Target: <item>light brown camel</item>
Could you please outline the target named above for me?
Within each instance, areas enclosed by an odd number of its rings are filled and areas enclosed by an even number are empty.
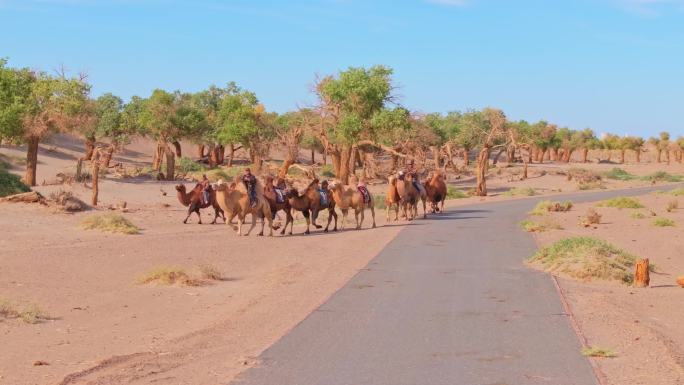
[[[187,194],[185,185],[181,184],[175,187],[177,193],[177,197],[180,203],[188,208],[188,213],[183,223],[186,223],[193,212],[197,214],[198,218],[198,224],[202,224],[200,212],[200,209],[206,208],[210,206],[214,208],[215,214],[212,224],[215,224],[218,217],[221,216],[225,222],[226,219],[223,211],[218,204],[216,200],[216,192],[212,189],[209,190],[209,201],[202,204],[202,185],[198,184]]]
[[[364,212],[367,207],[371,210],[373,224],[372,227],[376,228],[373,196],[369,192],[369,202],[365,202],[363,195],[356,187],[340,184],[342,183],[333,183],[330,190],[335,203],[342,210],[342,221],[341,228],[344,229],[349,208],[354,210],[356,222],[356,229],[360,229],[364,219]]]
[[[297,210],[303,213],[306,220],[307,226],[305,234],[310,234],[310,224],[312,224],[317,228],[323,227],[316,224],[316,220],[320,211],[328,209],[328,220],[324,232],[328,232],[330,223],[334,218],[334,226],[333,231],[337,231],[337,214],[335,210],[335,202],[332,198],[332,195],[328,189],[328,194],[327,206],[322,204],[321,195],[319,191],[318,180],[314,179],[300,195],[297,190],[293,188],[288,192],[287,197],[288,202],[293,210]]]
[[[447,186],[444,179],[444,175],[441,171],[437,170],[433,172],[432,177],[425,182],[425,188],[427,195],[427,199],[430,204],[432,213],[444,211],[444,205],[447,193]]]
[[[395,175],[390,175],[388,179],[389,182],[385,200],[386,210],[386,221],[389,222],[390,220],[390,212],[393,206],[394,207],[395,215],[394,221],[398,221],[398,217],[401,199],[397,190],[397,179]]]
[[[408,220],[412,220],[416,218],[418,214],[418,202],[422,200],[423,210],[423,218],[426,218],[426,203],[427,195],[424,189],[419,189],[413,184],[414,180],[412,174],[407,174],[402,177],[397,179],[397,191],[401,199],[401,207],[403,214]]]
[[[291,212],[291,207],[286,195],[284,198],[284,202],[281,203],[277,201],[277,194],[275,190],[275,186],[273,184],[274,178],[271,176],[267,176],[264,188],[264,198],[268,201],[271,211],[273,220],[274,220],[277,212],[281,210],[285,212],[286,218],[286,222],[280,233],[281,235],[285,234],[288,224],[290,225],[289,235],[293,235],[293,225],[294,221]],[[284,184],[283,178],[278,178],[278,185]],[[284,190],[282,194],[287,194]]]
[[[255,186],[257,198],[256,206],[252,207],[246,187],[241,182],[229,185],[220,180],[216,187],[216,199],[220,207],[225,213],[227,217],[226,224],[231,225],[238,235],[242,235],[242,227],[248,214],[252,214],[252,220],[250,228],[245,235],[248,235],[256,225],[256,218],[261,218],[261,232],[257,235],[262,236],[264,232],[265,220],[268,220],[269,230],[269,236],[273,235],[274,226],[273,228],[271,209],[267,201],[263,195],[263,185],[258,179]],[[237,228],[231,224],[232,219],[237,216],[238,220]]]

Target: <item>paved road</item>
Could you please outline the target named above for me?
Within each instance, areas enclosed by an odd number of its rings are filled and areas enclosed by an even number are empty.
[[[520,384],[581,385],[597,385],[589,363],[580,353],[580,345],[568,321],[550,277],[522,266],[522,261],[536,250],[532,237],[522,233],[517,224],[540,198],[482,204],[458,208],[426,221],[417,221],[407,227],[376,257],[346,285],[260,357],[260,365],[245,372],[233,383],[252,385],[514,385]],[[555,198],[589,201],[617,195],[634,195],[651,189],[635,189],[621,192],[604,192]]]

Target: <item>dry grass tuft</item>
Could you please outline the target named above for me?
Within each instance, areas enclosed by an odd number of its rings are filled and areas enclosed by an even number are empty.
[[[590,346],[582,349],[582,354],[587,357],[604,358],[613,358],[617,356],[612,350],[598,347],[594,346]]]
[[[677,199],[676,200],[670,201],[667,203],[666,210],[667,212],[671,212],[679,208]]]
[[[520,222],[520,226],[526,231],[531,232],[544,232],[552,230],[561,230],[562,228],[558,223],[552,222],[548,220],[540,222],[536,222],[531,220],[524,220]]]
[[[542,201],[536,205],[530,213],[532,215],[542,216],[550,212],[565,212],[570,211],[574,204],[570,201],[560,202]]]
[[[653,220],[652,224],[657,227],[671,227],[675,226],[675,222],[673,220],[666,218],[655,218],[657,219]]]
[[[630,214],[630,217],[633,219],[642,219],[646,218],[646,215],[644,213],[640,212],[634,212]]]
[[[595,209],[591,208],[589,208],[586,213],[584,217],[581,217],[580,221],[580,225],[585,226],[583,227],[588,227],[595,224],[600,224],[602,217]]]
[[[88,206],[82,201],[74,196],[70,191],[60,190],[49,195],[49,200],[54,203],[62,210],[66,212],[78,212],[86,210]]]
[[[637,199],[628,197],[615,197],[602,202],[599,206],[604,207],[609,207],[621,209],[632,209],[645,208]]]
[[[4,299],[0,299],[0,317],[7,318],[16,318],[21,319],[24,323],[35,324],[41,322],[41,321],[50,319],[50,316],[37,305],[35,304],[30,304],[22,311],[17,310],[15,306],[9,301]]]
[[[508,196],[533,196],[537,195],[537,193],[535,189],[531,188],[512,188],[503,194],[503,195]]]
[[[602,240],[589,237],[571,237],[559,241],[540,250],[527,261],[531,264],[539,266],[543,270],[555,274],[560,274],[575,279],[588,281],[595,279],[609,281],[616,281],[631,285],[633,278],[633,270],[636,257]]]
[[[674,196],[684,196],[684,188],[679,188],[671,191],[668,193]]]
[[[138,278],[137,283],[142,284],[155,283],[165,285],[171,285],[178,284],[184,286],[199,286],[200,282],[198,280],[191,278],[182,268],[158,266],[142,276]]]
[[[219,269],[214,266],[206,264],[197,266],[202,278],[205,279],[219,281],[223,280],[223,275]]]
[[[104,214],[97,214],[86,217],[82,222],[81,227],[87,230],[98,230],[107,232],[127,234],[138,234],[141,230],[129,221],[129,220],[118,214],[112,213],[106,213]]]

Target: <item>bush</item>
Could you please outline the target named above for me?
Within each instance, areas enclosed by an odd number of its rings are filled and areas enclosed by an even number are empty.
[[[641,212],[634,212],[629,216],[633,219],[642,219],[646,218],[646,215]]]
[[[684,188],[679,188],[671,191],[668,193],[674,196],[684,196]]]
[[[187,157],[181,157],[178,162],[177,168],[183,173],[200,172],[206,170],[205,166]]]
[[[460,190],[459,190],[452,186],[447,186],[447,192],[446,199],[459,199],[468,198],[469,196],[468,194]]]
[[[330,178],[334,178],[335,176],[334,172],[333,167],[332,165],[326,164],[327,165],[323,165],[320,172],[320,175]]]
[[[582,182],[578,183],[578,188],[583,191],[588,190],[604,189],[606,188],[603,182],[599,180],[600,181],[596,181]]]
[[[678,201],[674,200],[673,201],[669,201],[666,207],[666,211],[669,212],[671,212],[679,208],[678,205]]]
[[[7,196],[31,191],[29,187],[22,182],[19,176],[13,174],[7,171],[4,166],[0,168],[0,197],[3,197]]]
[[[633,270],[636,257],[604,241],[589,237],[571,237],[559,241],[540,250],[528,259],[529,263],[540,266],[545,271],[560,274],[573,278],[583,280],[590,280],[595,279],[621,282],[627,284],[631,284],[633,280]]]
[[[667,218],[657,218],[652,222],[654,226],[661,227],[671,227],[675,226],[675,222]]]
[[[589,208],[586,213],[584,217],[582,217],[580,221],[580,225],[584,225],[582,226],[588,227],[594,224],[600,224],[602,217],[595,209],[591,208]]]
[[[543,232],[551,230],[559,230],[563,228],[559,224],[548,221],[544,222],[537,222],[530,220],[524,220],[520,222],[520,226],[526,231],[531,232]]]
[[[185,286],[198,286],[199,282],[196,280],[191,278],[183,269],[174,267],[165,267],[161,266],[155,268],[146,274],[138,278],[137,282],[140,284],[155,283],[166,285],[170,285],[179,284]]]
[[[24,321],[25,323],[34,324],[41,322],[42,320],[46,320],[51,317],[39,307],[35,304],[30,304],[25,310],[18,314],[18,317]]]
[[[570,211],[574,204],[570,201],[560,202],[542,201],[536,205],[530,213],[532,215],[542,216],[549,212],[565,212]]]
[[[647,176],[640,178],[643,180],[654,182],[680,182],[683,180],[683,176],[670,174],[664,171],[659,171],[654,173]]]
[[[614,352],[608,349],[592,346],[583,348],[581,352],[585,356],[589,357],[612,358],[618,356]]]
[[[532,196],[537,195],[536,190],[532,188],[513,188],[504,193],[504,195],[509,196]]]
[[[227,182],[232,181],[237,174],[234,168],[226,169],[220,168],[216,168],[198,172],[194,172],[189,175],[196,180],[202,180],[202,175],[206,175],[209,180],[214,183],[222,180]],[[231,173],[227,172],[227,170],[233,170]]]
[[[221,272],[215,267],[211,265],[205,264],[198,266],[198,271],[199,269],[202,278],[206,279],[219,281],[223,279],[223,276]]]
[[[81,223],[81,227],[87,230],[98,230],[108,232],[127,234],[139,234],[139,228],[131,223],[129,220],[118,214],[112,213],[106,213],[104,214],[97,214],[86,217]]]
[[[49,199],[59,206],[63,210],[67,212],[77,212],[85,210],[88,206],[82,201],[73,195],[70,191],[66,191],[62,189],[58,190],[60,191],[50,193]]]
[[[636,199],[628,197],[615,197],[617,198],[612,198],[602,202],[599,206],[605,207],[609,207],[621,209],[627,208],[628,209],[636,209],[645,207]]]
[[[605,174],[606,178],[611,179],[625,181],[632,180],[637,178],[635,175],[631,174],[620,168],[613,168],[613,169]]]

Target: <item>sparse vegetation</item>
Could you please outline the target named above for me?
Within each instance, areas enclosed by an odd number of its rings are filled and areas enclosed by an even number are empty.
[[[547,220],[547,221],[536,222],[531,220],[524,220],[520,222],[520,226],[526,231],[531,232],[543,232],[553,230],[559,230],[563,228],[559,224]]]
[[[29,192],[30,188],[21,181],[20,177],[9,172],[4,166],[0,166],[0,197],[3,197],[20,193]]]
[[[459,199],[468,198],[470,195],[452,186],[447,186],[447,194],[446,199]]]
[[[381,194],[375,194],[374,197],[374,207],[377,209],[386,209],[385,196]]]
[[[599,206],[604,207],[609,207],[621,209],[632,209],[645,208],[637,199],[628,197],[615,197],[602,202]]]
[[[666,210],[667,212],[671,212],[679,208],[677,199],[672,201],[670,201],[667,203]]]
[[[219,269],[212,265],[206,264],[198,265],[198,269],[200,273],[202,278],[205,279],[219,281],[223,279],[223,275]]]
[[[531,188],[513,188],[504,193],[504,195],[509,196],[532,196],[537,195],[537,193],[535,189]]]
[[[175,267],[167,267],[161,266],[153,269],[144,275],[138,278],[138,283],[142,284],[155,283],[163,285],[171,285],[178,284],[184,286],[198,286],[199,284],[198,280],[191,278],[183,269]]]
[[[611,350],[594,346],[590,346],[582,349],[582,354],[587,357],[604,358],[612,358],[618,356]]]
[[[659,171],[652,174],[642,177],[641,179],[646,181],[657,182],[681,182],[684,178],[680,175],[670,174],[664,171]]]
[[[41,322],[41,321],[50,319],[50,316],[37,305],[35,304],[30,304],[22,311],[17,310],[15,306],[8,300],[0,298],[0,317],[7,318],[16,318],[21,319],[24,323],[35,324]]]
[[[530,213],[532,215],[542,216],[550,212],[567,212],[573,207],[573,203],[570,201],[559,202],[547,201],[541,201],[536,205]]]
[[[139,234],[140,229],[129,221],[129,220],[118,214],[112,213],[105,213],[103,214],[97,214],[86,217],[82,222],[81,227],[87,230],[98,230],[107,232],[127,234]]]
[[[679,189],[675,189],[671,191],[670,190],[670,194],[674,196],[684,196],[684,188],[677,188]]]
[[[613,168],[613,169],[605,174],[606,178],[615,180],[626,181],[635,179],[638,177],[635,175],[631,174],[624,170],[620,168]]]
[[[653,220],[652,224],[657,227],[671,227],[675,226],[675,222],[673,220],[666,218],[664,218],[660,217],[662,218],[657,218]]]
[[[50,201],[55,203],[61,209],[66,212],[77,212],[85,210],[88,206],[84,202],[77,198],[69,191],[61,190],[56,192],[52,192],[49,196]]]
[[[333,166],[329,164],[325,164],[327,165],[323,165],[321,168],[320,174],[325,177],[332,178],[336,177],[335,176],[333,168]]]
[[[187,157],[181,157],[179,161],[177,166],[179,170],[183,173],[197,172],[201,172],[206,170],[205,166]]]
[[[580,221],[580,225],[585,226],[583,227],[588,227],[595,224],[600,224],[602,217],[602,215],[598,213],[595,209],[591,208],[589,208],[586,213],[585,216],[581,217]]]
[[[632,270],[636,261],[636,257],[604,241],[589,237],[573,237],[561,240],[540,250],[528,260],[531,264],[540,266],[543,270],[551,273],[558,274],[581,280],[591,280],[595,279],[620,282],[631,285],[633,278]]]
[[[206,175],[208,179],[212,182],[218,182],[219,180],[228,181],[232,181],[237,174],[238,176],[238,171],[227,172],[227,170],[233,170],[237,168],[235,167],[227,169],[221,168],[216,168],[208,170],[197,172],[193,172],[188,175],[197,180],[201,180],[202,175]],[[243,169],[242,167],[240,173]]]
[[[583,191],[588,190],[604,189],[606,188],[603,182],[599,180],[598,181],[594,181],[582,182],[578,183],[578,188]]]
[[[641,212],[632,212],[630,215],[631,218],[634,219],[642,219],[646,218],[646,215]]]

